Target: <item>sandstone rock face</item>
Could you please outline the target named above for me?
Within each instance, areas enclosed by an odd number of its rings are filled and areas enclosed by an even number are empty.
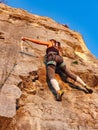
[[[15,103],[17,95],[16,93],[12,106],[10,102],[11,109],[14,113],[10,115],[14,116],[8,116],[10,111],[5,111],[6,115],[3,114],[4,110],[0,107],[0,130],[97,130],[98,128],[98,67],[98,59],[92,55],[86,46],[82,38],[81,34],[80,34],[61,24],[60,24],[49,18],[31,14],[23,10],[19,9],[15,9],[7,6],[3,4],[0,4],[0,69],[0,97],[5,86],[16,86],[19,88],[18,95],[18,104],[17,102],[18,107],[17,112],[15,109],[16,103]],[[61,42],[63,49],[63,57],[65,62],[67,66],[71,71],[79,76],[94,90],[93,94],[87,94],[84,88],[80,84],[73,82],[70,78],[69,80],[71,83],[64,82],[57,73],[56,77],[60,85],[64,90],[64,94],[62,102],[55,101],[55,93],[53,89],[49,87],[46,78],[46,72],[45,68],[44,59],[45,51],[46,47],[29,42],[21,42],[21,37],[23,36],[38,39],[44,41],[46,41],[53,38]],[[6,97],[4,94],[0,100],[0,106],[4,103],[3,101]],[[12,95],[9,95],[9,99],[13,97]],[[5,107],[7,110],[7,106],[5,103]],[[7,103],[8,103],[8,98],[6,99]],[[9,88],[7,92],[10,92]],[[19,98],[20,94],[22,96]],[[14,92],[11,93],[15,94]]]
[[[0,93],[0,115],[5,117],[9,117],[10,118],[16,115],[16,99],[20,98],[21,94],[21,93],[20,89],[16,86],[15,85],[7,86],[9,85],[4,85]]]

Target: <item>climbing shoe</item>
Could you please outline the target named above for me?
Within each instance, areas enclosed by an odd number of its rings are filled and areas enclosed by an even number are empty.
[[[91,93],[89,94],[93,93],[93,91],[89,86],[85,86],[86,89],[88,93]]]
[[[63,90],[59,90],[57,93],[56,97],[56,101],[62,101],[62,97],[64,93],[64,91]]]

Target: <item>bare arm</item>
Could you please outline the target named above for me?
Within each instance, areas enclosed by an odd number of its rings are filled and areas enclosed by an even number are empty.
[[[26,37],[25,37],[20,38],[24,41],[27,40],[33,42],[37,44],[49,46],[49,42],[44,42],[39,40],[33,39]]]

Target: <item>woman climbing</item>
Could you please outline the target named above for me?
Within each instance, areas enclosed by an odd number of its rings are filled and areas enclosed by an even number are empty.
[[[65,64],[63,60],[62,54],[62,50],[60,42],[55,41],[57,40],[52,39],[46,42],[45,42],[38,40],[25,37],[20,38],[24,41],[27,40],[35,43],[38,44],[47,46],[46,53],[46,64],[47,74],[50,82],[52,86],[55,90],[57,94],[56,95],[56,99],[57,101],[61,101],[62,100],[62,96],[64,92],[60,89],[58,82],[55,78],[55,72],[56,68],[58,68],[69,77],[75,81],[79,83],[84,87],[85,87],[88,92],[88,93],[92,93],[93,91],[93,90],[89,88],[79,76],[77,76],[68,70],[67,69]]]

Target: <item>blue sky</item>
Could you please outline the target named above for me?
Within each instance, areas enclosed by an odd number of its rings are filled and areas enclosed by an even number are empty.
[[[57,22],[62,24],[66,24],[70,27],[69,28],[82,34],[84,40],[86,44],[86,45],[93,55],[95,55],[98,59],[98,44],[97,46],[98,38],[98,0],[23,0],[6,0],[8,5],[16,8],[20,8],[24,9],[33,14],[37,14],[37,15],[49,17],[56,21]]]

